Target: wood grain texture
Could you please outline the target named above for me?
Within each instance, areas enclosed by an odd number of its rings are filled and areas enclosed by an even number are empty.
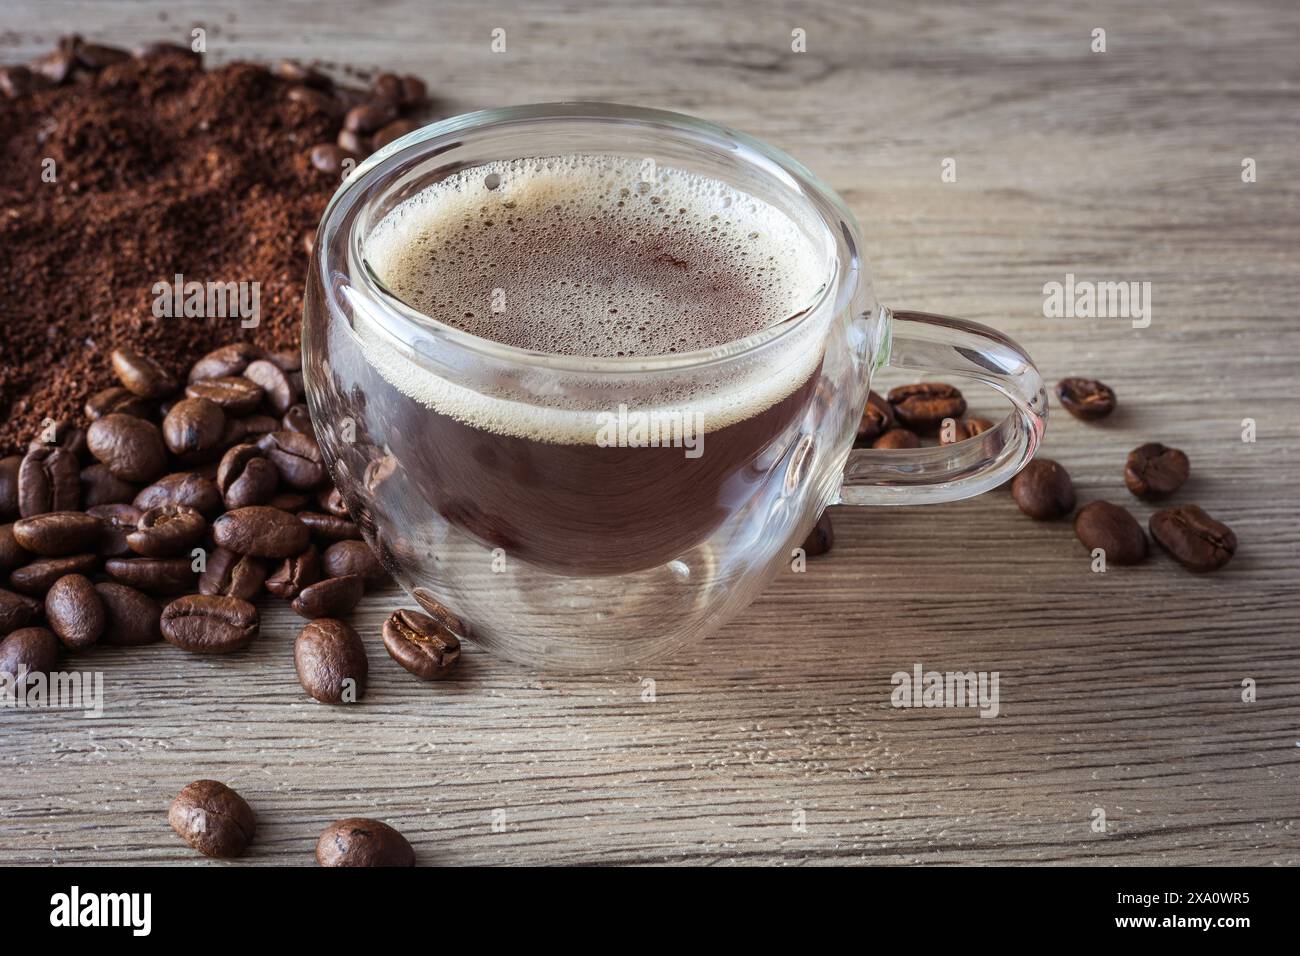
[[[1194,577],[1160,554],[1141,567],[1094,574],[1068,523],[1036,524],[1021,516],[1003,489],[955,506],[835,510],[836,549],[802,574],[783,574],[740,619],[714,639],[640,672],[581,679],[534,674],[470,650],[454,680],[428,686],[411,679],[385,656],[376,634],[397,593],[368,596],[355,621],[368,640],[373,679],[361,705],[334,709],[310,701],[294,680],[291,645],[299,625],[284,607],[266,605],[262,638],[244,654],[204,661],[167,647],[97,651],[77,663],[106,672],[106,716],[0,711],[0,863],[202,862],[166,829],[166,805],[185,782],[209,775],[235,786],[257,810],[261,829],[247,863],[307,864],[323,826],[344,815],[380,816],[410,837],[422,863],[1300,863],[1300,497],[1297,493],[1300,253],[1300,16],[1291,2],[1093,4],[1086,10],[1025,3],[610,4],[212,3],[9,1],[0,12],[0,60],[26,59],[72,29],[111,42],[181,36],[196,22],[209,28],[212,59],[308,57],[424,74],[447,111],[572,97],[681,109],[741,128],[794,153],[842,194],[861,219],[878,295],[885,303],[965,316],[1000,327],[1032,352],[1049,382],[1068,374],[1098,375],[1117,389],[1122,410],[1099,426],[1053,414],[1044,451],[1072,471],[1081,497],[1132,504],[1120,477],[1128,449],[1155,439],[1186,449],[1195,475],[1177,501],[1195,501],[1237,529],[1242,549],[1222,573]],[[890,675],[918,663],[937,670],[999,670],[1002,715],[890,707]],[[1042,285],[1070,272],[1082,279],[1152,282],[1152,324],[1042,317]],[[492,28],[507,29],[508,53],[489,52]],[[1107,29],[1108,53],[1089,52],[1092,28]],[[790,53],[791,29],[806,29],[808,53]],[[1257,160],[1258,183],[1241,182],[1242,158]],[[957,160],[957,182],[940,182],[943,158]],[[1258,702],[1241,702],[1242,679],[1258,682]],[[1256,419],[1258,441],[1241,442],[1242,419]],[[1093,809],[1105,810],[1108,833],[1090,830]],[[642,679],[655,680],[655,701],[642,700]]]

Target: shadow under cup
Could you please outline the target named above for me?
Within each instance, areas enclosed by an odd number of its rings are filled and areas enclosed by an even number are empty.
[[[619,107],[566,105],[502,110],[456,118],[398,140],[363,164],[333,199],[317,235],[304,316],[304,377],[318,439],[349,510],[390,570],[417,600],[445,605],[467,621],[469,637],[517,661],[576,669],[618,667],[709,633],[751,600],[769,575],[791,560],[791,552],[836,491],[865,393],[873,299],[859,278],[846,216],[796,163],[739,134],[681,116]],[[786,214],[824,254],[826,276],[801,314],[754,335],[716,348],[649,358],[590,358],[532,353],[477,337],[416,312],[388,292],[365,259],[365,238],[393,208],[451,173],[494,161],[577,154],[608,155],[699,173],[763,200]],[[759,383],[789,382],[751,414],[736,415]],[[536,422],[536,431],[483,426],[506,420]]]

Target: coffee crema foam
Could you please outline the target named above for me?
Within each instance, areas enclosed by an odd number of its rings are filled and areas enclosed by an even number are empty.
[[[363,257],[386,287],[415,310],[473,335],[518,348],[555,355],[642,358],[715,347],[747,337],[804,311],[818,295],[828,269],[809,237],[781,210],[719,181],[670,167],[657,167],[653,182],[643,182],[641,163],[623,157],[576,155],[495,162],[460,170],[401,203],[376,226],[363,242]],[[355,327],[367,359],[399,390],[442,413],[491,431],[565,443],[589,443],[596,431],[595,417],[610,410],[573,407],[562,399],[544,406],[472,390],[448,381],[402,354],[374,327],[383,321],[359,307]],[[819,357],[813,349],[794,347],[773,360],[740,363],[693,383],[689,373],[636,405],[701,415],[708,431],[739,421],[776,403],[809,378]],[[628,388],[644,388],[638,378]]]

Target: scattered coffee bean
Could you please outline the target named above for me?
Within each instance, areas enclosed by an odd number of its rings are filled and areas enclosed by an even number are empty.
[[[134,557],[130,558],[110,558],[105,561],[105,571],[118,582],[151,594],[168,595],[180,594],[195,589],[197,577],[190,558],[157,558]]]
[[[258,636],[259,618],[255,606],[239,598],[228,596],[190,594],[176,599],[163,608],[160,625],[164,639],[183,650],[204,654],[226,654],[242,649]]]
[[[16,455],[12,455],[0,459],[0,518],[9,519],[19,516],[18,479],[23,457]]]
[[[966,410],[966,403],[960,391],[954,387],[943,383],[918,383],[894,388],[888,394],[888,401],[892,407],[897,421],[910,430],[922,434],[934,434],[945,418],[958,419]]]
[[[343,577],[328,578],[302,588],[291,604],[292,611],[305,618],[312,619],[338,617],[351,611],[364,595],[364,582],[358,575],[348,575]]]
[[[148,419],[154,412],[155,406],[148,400],[138,396],[123,387],[113,386],[97,392],[88,399],[84,408],[87,418],[93,421],[111,414],[125,414]]]
[[[380,100],[358,105],[349,110],[344,119],[344,129],[363,135],[370,135],[397,119],[397,109],[395,104]]]
[[[109,66],[124,62],[130,58],[129,52],[122,49],[105,45],[82,42],[76,46],[75,55],[78,64],[89,70],[97,71]]]
[[[80,474],[81,494],[81,504],[88,511],[99,505],[127,503],[131,502],[139,490],[139,485],[115,477],[103,463],[96,463],[81,470]]]
[[[166,450],[161,433],[156,425],[144,419],[115,412],[92,422],[88,431],[88,441],[92,454],[109,469],[114,476],[128,481],[149,482],[158,477],[166,468]]]
[[[1149,520],[1149,528],[1152,536],[1167,553],[1186,568],[1198,572],[1214,571],[1225,565],[1234,555],[1238,546],[1237,536],[1228,526],[1214,519],[1197,505],[1184,505],[1179,507],[1161,510],[1154,513]]]
[[[420,123],[407,119],[398,119],[380,128],[373,136],[371,140],[371,148],[377,151],[400,138],[420,128]]]
[[[64,449],[47,447],[30,450],[21,460],[17,475],[16,493],[19,515],[29,517],[52,511],[69,511],[78,508],[80,493],[80,464],[72,453]]]
[[[177,390],[178,382],[160,364],[150,357],[128,348],[118,348],[113,350],[110,356],[113,368],[123,386],[134,395],[147,399],[159,399]]]
[[[371,150],[367,138],[354,131],[345,128],[340,130],[336,139],[337,146],[347,154],[359,157],[369,154]]]
[[[298,490],[310,490],[319,486],[329,478],[320,449],[313,434],[284,430],[279,430],[259,438],[257,445],[276,467],[283,482],[291,488]]]
[[[406,839],[396,830],[380,821],[363,818],[349,818],[332,824],[321,834],[316,849],[316,860],[323,867],[381,867],[385,868],[412,867],[415,862],[414,850]]]
[[[328,76],[315,69],[291,60],[280,60],[275,69],[275,73],[283,79],[317,89],[327,90],[332,86],[332,82]]]
[[[266,580],[266,588],[270,593],[287,600],[292,600],[298,596],[304,588],[314,584],[319,581],[322,575],[322,561],[319,553],[314,545],[308,545],[300,554],[285,559],[279,566]],[[335,574],[336,578],[342,574]]]
[[[340,517],[349,517],[349,513],[341,493],[332,484],[318,491],[316,498],[317,505],[322,512]]]
[[[187,397],[194,399],[203,399],[218,405],[227,416],[243,416],[253,414],[262,403],[263,393],[261,387],[254,382],[242,376],[228,376],[200,380],[190,383],[185,390]]]
[[[89,460],[89,456],[85,430],[62,422],[43,430],[39,436],[31,440],[26,448],[28,452],[48,449],[61,448],[70,453],[76,458],[79,467]]]
[[[437,619],[413,610],[399,609],[388,617],[382,628],[383,643],[390,656],[406,670],[423,680],[434,680],[447,676],[460,658],[460,642],[458,636]]]
[[[857,429],[855,445],[868,445],[885,432],[894,426],[895,422],[892,408],[884,398],[873,390],[869,391],[867,403]]]
[[[123,557],[133,554],[127,539],[129,535],[137,530],[139,520],[143,512],[129,504],[105,504],[87,508],[87,513],[99,520],[101,527],[97,550],[100,555],[106,557]]]
[[[309,157],[311,164],[319,171],[331,176],[338,176],[342,171],[345,164],[350,161],[354,166],[359,160],[359,154],[345,149],[334,143],[322,143],[315,146],[310,150]]]
[[[802,546],[806,556],[811,557],[819,556],[830,551],[833,545],[834,535],[829,511],[823,511],[816,524],[809,533]]]
[[[128,534],[127,542],[132,552],[145,557],[170,557],[184,554],[199,544],[207,528],[207,522],[197,510],[186,506],[167,505],[157,507],[143,513],[138,520],[136,531]]]
[[[267,579],[267,566],[264,560],[253,556],[237,554],[224,548],[216,548],[208,559],[199,580],[199,592],[204,595],[236,597],[250,602],[259,593]]]
[[[19,545],[28,551],[43,557],[57,557],[92,551],[98,546],[101,533],[101,521],[85,512],[56,511],[21,519],[13,525],[13,533]]]
[[[210,519],[223,509],[222,497],[215,481],[196,471],[169,474],[140,491],[132,503],[143,512],[161,506],[184,506],[193,508]]]
[[[1158,443],[1146,443],[1131,451],[1127,458],[1124,473],[1125,484],[1136,497],[1149,501],[1163,499],[1175,492],[1187,481],[1190,469],[1188,457],[1181,450]]]
[[[168,449],[175,455],[183,459],[193,460],[209,455],[219,447],[225,431],[225,416],[220,406],[206,398],[186,398],[173,405],[163,421],[162,429],[163,437]]]
[[[66,648],[73,651],[85,650],[96,643],[103,634],[107,625],[107,612],[103,602],[90,579],[80,574],[70,574],[54,582],[45,598],[45,613],[50,627]]]
[[[41,610],[42,604],[31,597],[0,588],[0,635],[4,635],[29,624]]]
[[[283,416],[296,400],[296,392],[287,374],[271,361],[264,359],[260,359],[249,364],[243,373],[244,377],[260,386],[264,392],[267,404],[274,415]]]
[[[308,409],[305,404],[299,403],[291,407],[284,416],[282,422],[284,430],[310,435],[315,435]]]
[[[1112,413],[1116,405],[1116,395],[1110,387],[1097,380],[1075,377],[1062,379],[1057,385],[1056,392],[1059,402],[1071,415],[1083,420],[1096,420],[1107,416]]]
[[[1108,564],[1129,565],[1138,563],[1146,558],[1148,551],[1147,539],[1140,525],[1126,509],[1105,501],[1095,501],[1080,509],[1075,518],[1074,527],[1076,535],[1089,551],[1103,549]]]
[[[208,353],[192,366],[187,379],[191,383],[204,380],[241,376],[249,364],[265,357],[265,350],[250,343],[236,342],[218,348]]]
[[[269,502],[267,506],[290,512],[297,513],[306,507],[311,502],[309,496],[301,492],[280,492]]]
[[[895,427],[887,430],[870,443],[872,448],[890,450],[919,448],[921,445],[919,437],[913,432],[905,428]]]
[[[256,825],[254,813],[246,801],[236,791],[215,780],[198,780],[186,786],[175,799],[169,810],[168,821],[173,830],[193,848],[206,856],[220,858],[237,857],[243,853],[255,834]]]
[[[939,433],[939,440],[941,445],[948,445],[968,440],[981,434],[995,427],[995,422],[979,417],[969,417],[958,420],[945,420],[941,425]]]
[[[13,524],[0,525],[0,575],[6,575],[16,568],[28,562],[33,556],[18,543],[13,531]]]
[[[362,540],[360,528],[349,519],[333,515],[307,511],[300,511],[297,516],[309,529],[314,539],[323,545],[346,540]]]
[[[1067,471],[1058,463],[1050,459],[1036,458],[1014,477],[1011,484],[1012,497],[1023,513],[1037,520],[1048,520],[1065,516],[1074,509],[1076,499],[1072,481]]]
[[[106,627],[102,642],[116,646],[138,646],[157,642],[162,639],[160,621],[162,608],[160,604],[139,590],[114,582],[101,582],[95,584],[96,591],[103,603],[106,611]]]
[[[43,597],[57,579],[71,573],[91,574],[98,566],[100,560],[96,554],[83,554],[63,557],[40,558],[11,572],[10,577],[10,586],[15,590],[28,595]]]
[[[325,576],[337,578],[352,575],[359,575],[368,587],[380,586],[389,580],[389,574],[373,551],[363,540],[340,540],[329,546],[321,557]]]
[[[300,553],[310,543],[310,533],[307,527],[296,515],[268,506],[250,506],[227,512],[216,519],[212,527],[216,544],[238,553],[271,558],[286,558]]]
[[[326,618],[310,621],[303,629],[295,642],[294,653],[296,669],[301,685],[314,699],[328,703],[353,702],[363,696],[368,672],[368,664],[363,643],[355,630],[342,621]]]
[[[32,677],[38,674],[48,675],[57,665],[60,644],[54,633],[45,627],[22,627],[10,633],[0,641],[0,674],[6,675],[6,684],[11,692],[14,687],[26,685]]]

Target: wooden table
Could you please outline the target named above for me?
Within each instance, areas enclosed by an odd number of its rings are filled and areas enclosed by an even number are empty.
[[[423,73],[448,111],[562,98],[613,100],[687,111],[743,128],[797,155],[843,194],[861,219],[880,297],[889,304],[966,316],[1001,328],[1030,349],[1047,379],[1096,374],[1117,389],[1122,409],[1102,426],[1087,426],[1055,410],[1044,450],[1073,473],[1082,503],[1104,497],[1149,515],[1122,487],[1126,451],[1150,439],[1186,449],[1195,475],[1178,500],[1198,502],[1238,531],[1241,551],[1223,572],[1195,577],[1159,554],[1143,566],[1094,574],[1069,525],[1024,519],[1003,489],[957,505],[892,510],[835,508],[836,548],[802,574],[785,574],[724,633],[670,661],[592,679],[534,674],[471,650],[454,681],[428,686],[409,678],[379,648],[376,629],[399,595],[371,595],[356,618],[370,642],[372,684],[361,706],[334,709],[308,700],[295,681],[290,647],[299,622],[268,604],[261,640],[229,659],[192,659],[165,645],[86,658],[105,673],[106,715],[0,711],[0,863],[202,862],[166,828],[166,805],[185,782],[208,775],[235,785],[257,809],[261,829],[248,863],[309,864],[319,830],[343,815],[380,816],[408,834],[422,863],[1300,863],[1300,520],[1297,516],[1300,220],[1299,18],[1291,2],[1103,4],[1052,12],[1040,4],[788,3],[582,4],[376,3],[105,3],[11,0],[0,13],[0,60],[26,59],[72,29],[112,42],[181,37],[204,24],[212,59],[306,57]],[[1001,714],[891,708],[892,673],[925,669],[999,671]],[[1152,282],[1152,323],[1142,330],[1121,319],[1045,319],[1043,283],[1078,279]],[[507,53],[490,52],[493,28],[506,29]],[[806,30],[807,53],[791,53],[793,29]],[[1089,50],[1096,27],[1106,29],[1107,52]],[[1242,182],[1245,157],[1255,159],[1258,182]],[[956,183],[940,179],[946,157],[956,159]],[[1256,681],[1258,700],[1242,702],[1243,680]],[[1242,442],[1245,418],[1257,422],[1257,441]],[[643,679],[655,680],[655,701],[642,701]]]

